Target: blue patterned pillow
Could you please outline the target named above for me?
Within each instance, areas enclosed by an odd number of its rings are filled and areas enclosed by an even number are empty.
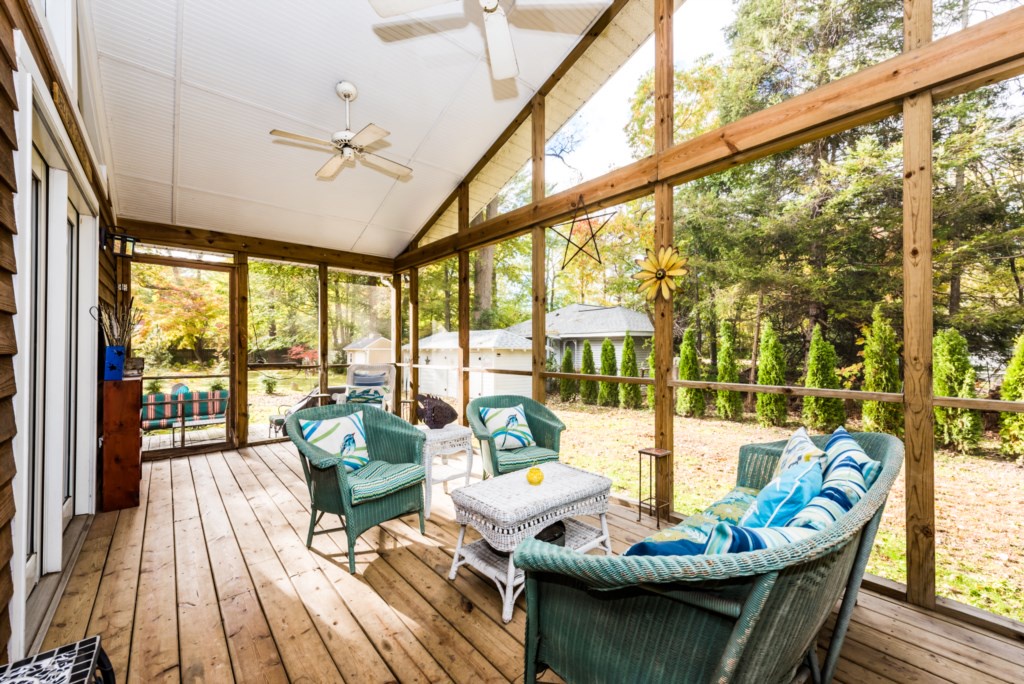
[[[719,554],[744,552],[775,548],[805,539],[816,534],[816,530],[799,527],[775,527],[753,528],[736,526],[726,523],[719,523],[712,531],[704,553],[709,554]]]
[[[739,522],[739,526],[755,528],[784,526],[816,496],[821,492],[823,480],[821,467],[817,458],[810,461],[800,461],[786,470],[762,489],[753,503]]]
[[[798,463],[813,460],[824,460],[826,452],[815,446],[806,429],[802,426],[789,439],[785,447],[773,473],[773,480],[789,468]]]
[[[481,418],[494,440],[496,450],[506,450],[517,449],[536,444],[529,426],[522,404],[507,408],[480,408],[480,414]]]
[[[305,440],[332,455],[342,457],[346,472],[358,470],[369,462],[362,410],[349,415],[321,420],[298,420]]]
[[[736,523],[751,506],[757,495],[757,489],[737,487],[709,506],[702,512],[691,515],[675,526],[655,532],[629,549],[625,555],[690,555],[702,552],[713,528],[722,521]]]
[[[877,479],[881,466],[879,462],[871,460],[843,427],[836,430],[825,447],[829,457],[824,475],[821,493],[786,525],[792,527],[805,527],[820,531],[832,524],[859,502],[873,482]]]

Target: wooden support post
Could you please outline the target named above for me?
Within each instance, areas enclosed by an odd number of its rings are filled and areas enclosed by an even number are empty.
[[[657,506],[666,505],[668,512],[672,512],[674,499],[674,392],[668,382],[672,374],[674,316],[672,299],[667,300],[659,296],[655,300],[654,332],[655,366],[652,373],[655,384],[655,448],[669,450],[669,455],[656,460],[655,494]],[[655,67],[655,150],[659,153],[671,147],[673,135],[673,93],[672,0],[656,0],[654,9],[656,58]],[[666,183],[658,183],[654,190],[655,209],[654,244],[656,250],[674,245],[674,196],[672,187]]]
[[[905,99],[903,108],[904,140],[904,222],[903,245],[904,295],[904,380],[906,475],[907,594],[908,602],[928,608],[935,606],[934,471],[933,387],[932,366],[933,313],[932,254],[932,96],[928,91]],[[905,0],[905,50],[912,50],[931,42],[932,27],[931,0]]]
[[[543,226],[536,226],[531,230],[532,246],[532,334],[532,395],[534,400],[542,403],[546,402],[545,381],[541,374],[546,370],[546,247],[545,230]],[[532,139],[532,200],[536,202],[543,198],[546,192],[545,181],[545,103],[543,95],[538,95],[533,99],[531,117]]]
[[[319,378],[320,394],[327,394],[329,384],[329,351],[328,282],[328,266],[322,262],[319,266],[318,279],[319,284],[318,307],[319,331],[319,354],[320,363]]]
[[[470,313],[469,280],[469,253],[461,250],[458,254],[458,311],[459,371],[458,383],[459,393],[459,408],[462,424],[467,425],[466,410],[469,399],[469,377],[468,368],[470,364]]]
[[[410,366],[409,370],[410,386],[410,399],[415,401],[415,397],[419,392],[419,371],[417,367],[419,363],[419,301],[418,268],[411,268],[409,274],[409,318],[410,340]],[[417,418],[415,409],[411,409],[409,419],[411,423],[416,424]]]
[[[393,392],[392,411],[395,415],[402,416],[402,400],[404,396],[404,387],[401,363],[402,359],[402,273],[396,271],[392,280],[392,328],[391,332],[393,352],[393,360],[396,365],[395,382],[395,387]],[[417,331],[410,329],[410,338],[416,337]]]
[[[230,372],[232,376],[232,389],[230,399],[230,407],[234,414],[234,435],[231,443],[237,448],[248,444],[248,324],[248,257],[244,254],[235,254],[236,266],[233,279],[234,291],[233,303],[234,321],[231,354],[232,362]]]

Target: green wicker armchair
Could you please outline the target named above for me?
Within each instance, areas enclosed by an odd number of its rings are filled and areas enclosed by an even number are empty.
[[[515,553],[515,564],[526,571],[527,624],[525,682],[535,682],[538,671],[548,666],[569,682],[738,682],[764,684],[790,681],[803,663],[809,668],[814,681],[831,681],[887,495],[903,464],[903,442],[889,435],[860,433],[853,436],[869,455],[883,464],[882,472],[865,497],[833,525],[805,540],[774,549],[725,555],[612,557],[584,555],[532,539],[520,544]],[[769,480],[786,442],[741,447],[737,485],[761,489]],[[841,595],[843,599],[824,665],[819,667],[815,647],[818,634]],[[819,447],[828,438],[814,438]]]
[[[420,533],[424,531],[423,506],[423,484],[425,473],[422,462],[423,432],[396,416],[372,405],[360,404],[341,404],[302,410],[290,415],[286,423],[287,434],[296,445],[302,458],[302,465],[311,498],[309,531],[307,537],[307,547],[311,546],[314,534],[346,530],[350,572],[355,573],[354,546],[359,535],[380,523],[414,512],[419,512]],[[347,415],[362,410],[366,434],[367,450],[371,458],[370,464],[352,473],[347,473],[340,457],[330,454],[306,441],[299,426],[298,420],[320,420]],[[344,527],[315,532],[315,527],[326,512],[342,517]],[[418,478],[406,467],[399,475],[394,468],[369,467],[376,461],[382,461],[395,466],[413,464],[419,469]],[[364,485],[375,484],[373,498],[353,497],[353,485]],[[388,478],[397,481],[397,485],[387,485]]]
[[[534,464],[558,460],[560,435],[566,427],[557,416],[543,405],[527,397],[516,395],[498,395],[480,397],[469,402],[466,411],[469,426],[480,443],[485,478],[529,467]],[[480,408],[508,408],[522,404],[536,445],[515,450],[503,451],[496,450],[494,440],[480,417]]]

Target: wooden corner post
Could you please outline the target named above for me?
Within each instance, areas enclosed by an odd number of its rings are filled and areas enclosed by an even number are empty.
[[[652,371],[655,389],[655,447],[673,452],[674,432],[674,412],[673,389],[668,383],[672,373],[673,327],[673,300],[658,296],[655,300],[654,340],[655,350],[655,367]],[[661,152],[671,147],[673,134],[673,66],[672,22],[673,0],[656,0],[654,8],[656,61],[655,66],[655,151]],[[673,188],[667,183],[656,184],[654,193],[655,207],[655,249],[672,246],[674,242],[674,221]],[[656,460],[655,494],[657,506],[667,504],[669,513],[673,509],[674,493],[674,454],[670,453],[667,457]]]
[[[458,393],[459,413],[462,425],[467,425],[466,410],[469,399],[469,387],[470,329],[469,252],[461,249],[458,253],[458,341],[459,350],[458,373]],[[465,181],[459,186],[458,201],[458,231],[463,234],[469,227],[469,184]]]
[[[395,380],[395,388],[393,393],[392,412],[400,417],[402,413],[402,401],[404,397],[404,387],[402,369],[402,307],[402,281],[403,275],[400,271],[393,274],[392,285],[392,355],[396,367]],[[410,339],[416,335],[416,331],[410,330]]]
[[[326,394],[329,386],[329,365],[330,361],[329,354],[329,300],[329,293],[328,282],[329,272],[327,264],[321,263],[319,267],[318,321],[319,325],[319,357],[320,361],[319,376],[320,394]]]
[[[904,138],[903,229],[904,313],[904,385],[906,476],[907,596],[909,603],[931,608],[935,605],[934,451],[932,352],[933,325],[932,242],[932,97],[929,91],[905,99],[903,109]],[[905,0],[905,52],[921,47],[932,40],[932,0]]]
[[[542,403],[546,402],[545,380],[542,374],[546,369],[546,249],[545,230],[543,226],[536,226],[531,230],[532,248],[531,273],[532,281],[532,309],[531,313],[532,327],[531,339],[532,343],[532,395],[534,400]],[[531,117],[532,143],[532,201],[537,202],[545,196],[545,103],[543,95],[538,95],[533,99]]]
[[[234,413],[234,435],[233,444],[240,448],[248,443],[248,328],[248,257],[244,254],[236,254],[234,276],[234,329],[232,351],[233,362],[231,370],[232,376],[232,409]]]
[[[418,268],[412,268],[409,272],[409,286],[408,290],[409,310],[410,348],[409,373],[410,399],[415,402],[419,389],[418,365],[419,361],[419,301]],[[416,424],[418,419],[414,405],[410,409],[409,422]]]

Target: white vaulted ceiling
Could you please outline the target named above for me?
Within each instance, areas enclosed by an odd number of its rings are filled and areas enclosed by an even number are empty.
[[[610,1],[502,0],[510,19],[520,65],[518,79],[494,82],[490,77],[478,0],[464,0],[391,20],[380,19],[365,0],[87,0],[82,6],[86,71],[98,96],[86,116],[107,168],[116,216],[387,256],[396,256],[560,63]],[[401,181],[362,165],[344,169],[334,181],[319,181],[313,176],[329,152],[275,142],[268,132],[275,127],[323,139],[344,127],[344,105],[333,89],[340,79],[354,82],[360,95],[352,105],[352,129],[374,122],[392,133],[371,150],[414,168],[412,176]]]

